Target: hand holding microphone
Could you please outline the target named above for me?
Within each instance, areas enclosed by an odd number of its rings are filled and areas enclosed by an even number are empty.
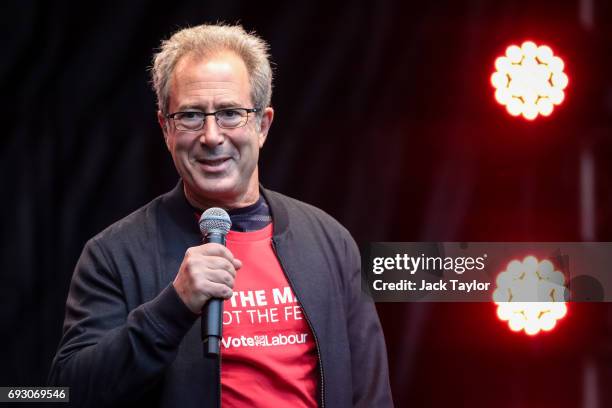
[[[205,344],[205,355],[218,355],[219,343],[221,336],[222,308],[222,300],[231,297],[237,270],[242,266],[242,262],[235,258],[225,246],[225,237],[232,225],[227,212],[219,208],[210,208],[201,215],[200,226],[204,239],[204,245],[189,248],[186,253],[173,284],[179,296],[190,310],[197,314],[203,311],[202,322],[202,339]]]

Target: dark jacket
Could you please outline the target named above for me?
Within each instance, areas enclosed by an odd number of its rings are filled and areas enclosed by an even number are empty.
[[[219,361],[203,357],[200,336],[200,319],[183,304],[171,284],[187,249],[201,244],[201,237],[193,211],[185,199],[181,182],[176,188],[114,224],[87,242],[74,272],[67,301],[63,336],[50,373],[50,384],[71,387],[70,398],[73,406],[128,405],[171,407],[215,407],[219,405],[220,377]],[[315,339],[319,358],[319,404],[330,407],[383,407],[392,405],[384,340],[374,305],[360,290],[360,257],[354,241],[346,229],[321,210],[277,193],[262,189],[273,216],[273,245],[282,267],[302,307]]]

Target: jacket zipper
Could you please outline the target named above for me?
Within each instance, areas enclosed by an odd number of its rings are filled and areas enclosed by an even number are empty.
[[[312,333],[315,343],[317,354],[321,384],[320,388],[321,394],[321,408],[325,407],[325,393],[324,376],[319,343],[316,333],[309,317],[305,310],[302,306],[304,313],[305,318]],[[271,241],[273,250],[279,262],[279,264],[293,292],[295,297],[301,305],[302,305],[296,290],[291,279],[287,273],[284,267],[280,256],[277,250],[276,245],[274,238],[272,238]]]

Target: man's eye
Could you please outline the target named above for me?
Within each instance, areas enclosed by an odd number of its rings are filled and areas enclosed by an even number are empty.
[[[226,119],[230,119],[240,116],[240,112],[237,110],[229,109],[227,109],[220,112],[221,117]]]
[[[180,119],[188,119],[186,120],[192,119],[196,119],[200,117],[202,113],[198,112],[184,112],[183,114],[182,112],[179,118]]]

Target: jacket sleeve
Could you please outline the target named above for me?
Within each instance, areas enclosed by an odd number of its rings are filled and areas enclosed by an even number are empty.
[[[180,342],[197,318],[183,303],[171,285],[162,290],[157,297],[130,311],[127,310],[120,281],[97,241],[91,240],[86,245],[76,267],[71,283],[66,306],[63,335],[49,374],[49,384],[70,387],[70,401],[76,406],[112,405],[140,397],[156,383],[176,356]]]
[[[349,276],[349,283],[346,288],[348,301],[347,307],[348,313],[347,325],[351,356],[351,366],[353,387],[353,407],[392,407],[393,405],[389,380],[387,355],[384,337],[374,303],[361,289],[361,260],[357,246],[350,235],[345,242],[347,265]]]

